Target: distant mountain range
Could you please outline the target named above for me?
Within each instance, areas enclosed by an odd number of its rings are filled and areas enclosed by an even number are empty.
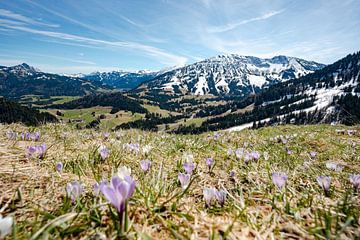
[[[320,69],[326,65],[311,61],[307,61],[299,58],[283,56],[277,56],[269,59],[265,59],[249,56],[242,56],[233,54],[231,55],[220,55],[216,57],[208,59],[180,68],[160,74],[152,80],[145,83],[140,87],[141,89],[156,90],[171,94],[212,95],[246,95],[260,91],[260,89],[268,87],[277,83],[301,77]]]
[[[263,59],[249,56],[231,55],[222,55],[179,68],[163,70],[158,72],[143,71],[131,72],[122,71],[102,72],[97,72],[90,74],[78,74],[73,76],[45,73],[25,63],[11,67],[0,66],[0,96],[15,98],[25,95],[66,96],[81,96],[99,92],[105,89],[129,90],[137,87],[151,91],[160,91],[170,94],[180,94],[203,95],[209,94],[216,95],[247,95],[251,93],[259,92],[260,89],[268,87],[276,83],[303,76],[316,70],[323,68],[325,65],[292,57],[280,56],[274,57],[270,59]]]
[[[18,98],[25,95],[61,96],[81,96],[97,92],[107,87],[100,82],[94,81],[90,82],[80,78],[60,75],[56,74],[46,73],[32,67],[25,63],[10,67],[0,66],[0,96],[3,96],[11,98]]]
[[[135,72],[118,71],[106,72],[96,72],[89,74],[80,76],[82,78],[92,82],[100,82],[111,87],[121,90],[130,90],[136,87],[142,83],[150,80],[156,77],[160,72],[154,72],[142,70]]]

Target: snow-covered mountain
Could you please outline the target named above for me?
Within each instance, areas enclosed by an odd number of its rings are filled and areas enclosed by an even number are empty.
[[[307,124],[330,123],[339,123],[351,125],[360,123],[360,52],[357,52],[321,69],[300,78],[287,81],[271,86],[257,94],[254,102],[254,106],[252,110],[245,113],[236,113],[209,119],[203,123],[196,132],[212,130],[227,129],[231,131],[241,130],[255,125],[256,127],[268,125],[285,124]]]
[[[82,78],[91,81],[99,81],[107,85],[118,89],[125,90],[133,89],[143,82],[148,81],[152,79],[157,76],[158,72],[154,72],[146,70],[138,70],[140,71],[131,72],[123,71],[101,72],[95,72],[87,75],[83,75]]]
[[[326,65],[293,57],[281,56],[265,59],[249,56],[242,56],[233,54],[231,55],[221,55],[192,64],[187,66],[163,73],[156,77],[151,81],[144,83],[143,88],[162,90],[166,92],[199,95],[213,94],[214,95],[237,94],[248,94],[282,81],[300,77],[320,69]]]

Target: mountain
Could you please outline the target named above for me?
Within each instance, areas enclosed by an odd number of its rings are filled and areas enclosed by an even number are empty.
[[[46,73],[32,67],[25,63],[10,67],[0,66],[0,96],[3,96],[11,98],[18,98],[24,95],[31,95],[58,96],[79,96],[97,92],[103,88],[102,83],[94,81],[90,82],[80,78],[64,76],[56,74]]]
[[[231,128],[230,130],[239,130],[248,127],[261,127],[266,125],[287,124],[291,123],[296,124],[337,123],[350,124],[348,125],[360,123],[360,103],[360,52],[349,55],[342,59],[332,64],[305,76],[276,84],[262,91],[254,97],[254,108],[250,111],[211,118],[203,122],[201,126],[197,128],[193,126],[178,129],[177,132],[184,133],[197,133],[211,130],[215,130]]]
[[[94,81],[101,82],[106,85],[122,90],[129,90],[135,88],[142,83],[150,80],[157,76],[158,72],[154,72],[143,70],[133,72],[120,71],[104,72],[96,72],[86,75],[81,76],[82,78],[92,82]]]
[[[283,56],[277,56],[269,59],[265,59],[249,56],[242,56],[233,54],[231,55],[220,55],[216,57],[208,59],[170,71],[166,72],[143,84],[139,89],[147,89],[173,93],[199,95],[220,95],[235,94],[246,95],[257,92],[261,89],[275,84],[281,82],[306,75],[324,67],[325,65],[311,61],[307,61],[299,58]]]
[[[23,106],[17,103],[9,101],[2,97],[0,97],[0,123],[6,123],[11,124],[9,123],[21,122],[27,125],[38,125],[42,123],[49,122],[57,122],[57,121],[56,117],[46,112],[40,112],[37,110]]]

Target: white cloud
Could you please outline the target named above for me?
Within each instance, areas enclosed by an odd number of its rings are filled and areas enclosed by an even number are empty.
[[[91,38],[70,34],[59,32],[39,30],[28,27],[22,26],[16,26],[4,24],[0,24],[0,26],[10,29],[31,33],[59,39],[76,42],[84,43],[92,45],[100,46],[104,46],[116,48],[126,48],[131,49],[140,50],[147,54],[156,58],[161,62],[169,66],[176,65],[183,65],[187,62],[187,58],[180,56],[175,55],[168,53],[161,49],[155,47],[134,42],[118,41],[109,41]]]
[[[212,26],[207,29],[209,33],[220,33],[229,31],[234,29],[242,25],[258,21],[265,20],[282,13],[285,10],[280,10],[276,11],[272,11],[265,14],[261,16],[248,19],[235,22],[220,26]]]
[[[0,17],[1,17],[18,21],[17,22],[17,25],[24,24],[30,24],[43,26],[50,27],[59,27],[59,25],[55,24],[50,24],[35,20],[31,18],[13,12],[5,9],[0,9]],[[1,19],[3,22],[6,21],[11,21],[9,20]]]

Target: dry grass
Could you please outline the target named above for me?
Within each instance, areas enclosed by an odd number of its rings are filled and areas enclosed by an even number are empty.
[[[271,239],[289,238],[294,239],[323,239],[330,238],[353,239],[360,236],[360,206],[359,193],[354,193],[348,180],[348,173],[360,173],[360,136],[336,135],[334,127],[324,125],[316,126],[284,126],[253,131],[249,130],[237,133],[206,134],[195,136],[184,136],[153,133],[131,130],[112,133],[109,139],[104,139],[102,133],[89,130],[76,130],[67,125],[46,125],[34,130],[39,130],[43,134],[40,143],[28,141],[8,140],[5,133],[10,129],[21,132],[30,130],[20,125],[0,125],[0,214],[14,216],[16,220],[16,239],[28,239],[35,236],[47,239],[101,239],[102,235],[109,239],[114,239],[118,236],[107,201],[102,197],[94,197],[91,186],[102,178],[109,179],[119,166],[129,166],[132,170],[132,176],[136,181],[137,189],[129,204],[129,214],[131,225],[125,237],[131,239]],[[192,153],[197,167],[192,177],[193,181],[187,191],[183,192],[177,180],[177,176],[184,161],[184,153]],[[206,209],[203,198],[203,188],[212,186],[228,192],[225,206],[216,205]],[[67,201],[65,189],[66,183],[79,179],[85,187],[85,192],[76,204],[72,204]],[[244,148],[249,151],[255,150],[261,153],[261,158],[246,165],[242,159],[227,155],[227,148]],[[44,160],[34,159],[27,160],[24,153],[27,146],[31,146],[45,142],[49,148]],[[279,190],[274,187],[271,178],[271,172],[282,171],[288,175],[286,190]],[[322,175],[332,176],[332,184],[330,195],[326,197],[316,182],[316,177]],[[139,143],[141,147],[148,145],[152,146],[150,153],[132,153],[122,147],[126,143]],[[106,145],[111,151],[110,157],[103,161],[99,160],[97,150],[100,145]],[[150,172],[144,175],[139,166],[139,161],[146,158],[153,162]],[[335,162],[343,166],[343,170],[339,172],[331,171],[324,166],[328,162]],[[278,135],[291,136],[289,142],[285,144],[270,140]],[[213,170],[209,172],[205,163],[205,157],[212,157],[216,160]],[[64,171],[60,174],[54,170],[55,163],[61,161],[64,165]],[[318,155],[314,160],[309,157],[309,151],[318,151]],[[235,179],[229,177],[229,170],[236,170]],[[269,160],[264,159],[264,152],[269,152]],[[288,156],[286,148],[291,150],[295,153]]]

